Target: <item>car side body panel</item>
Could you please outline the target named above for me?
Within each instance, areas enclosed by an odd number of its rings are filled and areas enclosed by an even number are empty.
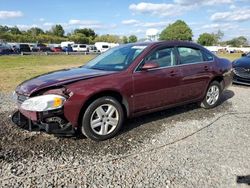
[[[213,66],[214,62],[201,62],[199,63],[190,64],[186,65],[183,65],[179,67],[181,70],[183,76],[182,77],[180,85],[181,85],[181,90],[182,92],[181,97],[181,101],[184,102],[189,100],[193,100],[202,98],[204,91],[212,78],[213,78],[213,74],[211,73]]]
[[[141,111],[152,109],[162,106],[170,105],[170,104],[178,102],[179,98],[179,93],[181,92],[180,87],[180,76],[181,78],[180,71],[175,67],[166,67],[168,68],[156,69],[157,70],[143,71],[135,72],[133,75],[133,91],[134,109],[134,113]]]

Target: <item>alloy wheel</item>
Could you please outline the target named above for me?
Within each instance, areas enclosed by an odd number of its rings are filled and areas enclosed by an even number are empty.
[[[119,122],[119,115],[118,111],[115,106],[114,106],[110,104],[104,104],[102,105],[97,107],[94,111],[91,116],[90,123],[91,128],[93,132],[99,135],[104,136],[109,134],[113,132],[117,126]]]
[[[217,85],[214,85],[210,86],[210,87],[207,92],[206,98],[206,102],[211,106],[215,104],[218,100],[219,99],[220,91],[219,87]]]

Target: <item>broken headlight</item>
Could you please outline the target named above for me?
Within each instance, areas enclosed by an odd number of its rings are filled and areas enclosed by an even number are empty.
[[[62,96],[53,94],[46,94],[48,95],[44,95],[30,98],[26,100],[21,104],[21,108],[28,111],[34,111],[39,112],[53,110],[61,108],[66,100],[66,98]]]

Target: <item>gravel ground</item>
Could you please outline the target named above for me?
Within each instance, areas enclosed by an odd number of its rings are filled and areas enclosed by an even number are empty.
[[[247,178],[240,179],[242,183],[237,183],[237,176],[250,176],[250,115],[250,88],[239,86],[233,86],[223,94],[222,103],[214,109],[206,110],[199,108],[193,104],[163,111],[127,121],[121,133],[113,139],[99,143],[83,138],[59,138],[40,132],[30,132],[17,128],[10,120],[9,116],[14,109],[10,94],[0,94],[0,187],[228,187],[247,187]]]

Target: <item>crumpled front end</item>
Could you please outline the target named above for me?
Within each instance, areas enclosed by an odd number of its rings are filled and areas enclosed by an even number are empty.
[[[72,135],[75,133],[75,129],[69,121],[65,118],[63,104],[67,97],[63,92],[63,89],[57,89],[53,90],[49,90],[49,93],[44,93],[38,96],[30,97],[16,93],[15,99],[16,101],[18,110],[13,114],[12,119],[13,122],[20,127],[26,129],[30,131],[44,131],[48,133],[59,135]]]

